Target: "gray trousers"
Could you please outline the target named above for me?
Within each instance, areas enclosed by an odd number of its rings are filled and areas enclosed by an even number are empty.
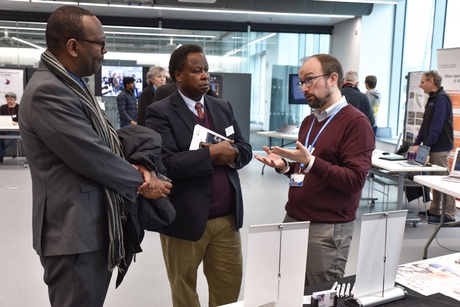
[[[54,256],[40,256],[41,263],[44,268],[44,281],[48,286],[49,298],[52,307],[102,307],[104,302],[111,278],[111,273],[108,269],[108,249],[88,253]]]
[[[445,167],[449,169],[448,158],[450,151],[443,152],[434,152],[430,153],[430,163]],[[438,215],[442,214],[441,213],[441,208],[443,193],[432,189],[433,199],[429,208],[430,213]],[[456,207],[455,200],[454,196],[446,195],[445,211],[445,215],[450,218],[455,220]],[[429,175],[447,175],[449,172],[430,172]]]
[[[347,261],[354,230],[354,221],[338,224],[316,223],[310,223],[309,234],[305,286],[336,280],[344,276]],[[287,215],[286,215],[283,223],[299,221]]]

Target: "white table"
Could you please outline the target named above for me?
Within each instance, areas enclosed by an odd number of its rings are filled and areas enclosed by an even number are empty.
[[[6,135],[0,134],[0,139],[13,139],[17,140],[18,144],[17,145],[17,158],[21,157],[22,155],[22,149],[21,138],[20,134],[16,134]],[[0,131],[4,131],[8,132],[11,131],[15,131],[20,132],[19,125],[13,125],[11,126],[0,126]],[[25,162],[24,167],[27,167],[27,162]]]
[[[433,233],[426,244],[424,250],[423,259],[427,259],[427,254],[428,248],[431,243],[442,226],[443,227],[460,227],[460,221],[446,224],[444,224],[445,202],[445,198],[446,194],[450,195],[456,198],[460,198],[460,181],[456,182],[446,181],[441,178],[445,176],[425,175],[415,176],[414,181],[429,187],[442,193],[444,193],[443,198],[441,210],[441,217],[440,222],[435,229]]]
[[[399,210],[403,209],[404,205],[404,180],[407,173],[412,172],[437,172],[448,171],[445,167],[435,165],[429,166],[404,166],[398,163],[400,161],[392,161],[381,159],[379,158],[383,156],[381,151],[375,150],[372,159],[372,166],[370,172],[377,175],[394,180],[397,179],[398,184],[397,201],[397,209]]]
[[[281,147],[284,147],[294,143],[298,140],[298,134],[296,133],[291,134],[278,132],[276,131],[258,131],[257,134],[263,136],[265,136],[269,138],[269,143],[268,147],[270,148],[272,145],[272,138],[281,139]],[[263,163],[262,170],[262,176],[264,173],[265,163],[264,165]],[[285,144],[284,142],[285,140],[291,141]]]

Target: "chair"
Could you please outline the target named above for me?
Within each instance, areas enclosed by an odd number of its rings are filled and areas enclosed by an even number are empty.
[[[397,187],[398,185],[397,179],[393,179],[380,176],[375,176],[377,175],[371,176],[369,174],[368,179],[369,183],[368,190],[368,197],[367,199],[371,201],[370,213],[375,205],[375,200],[378,200],[374,196],[374,191],[378,192],[382,194],[382,211],[388,211],[389,196],[390,192],[390,187]],[[423,186],[411,180],[406,178],[404,181],[404,187],[421,187]],[[406,206],[407,208],[408,202],[406,197]],[[418,199],[419,205],[420,209],[420,199]],[[374,185],[378,185],[377,187]]]

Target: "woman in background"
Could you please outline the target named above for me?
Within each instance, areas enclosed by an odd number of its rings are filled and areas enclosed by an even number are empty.
[[[145,116],[146,110],[149,105],[154,102],[155,93],[157,88],[162,85],[166,84],[166,71],[163,67],[155,66],[150,68],[146,76],[148,87],[143,89],[138,102],[138,125],[145,126]]]

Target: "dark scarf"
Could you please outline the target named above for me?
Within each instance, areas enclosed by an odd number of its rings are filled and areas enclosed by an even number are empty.
[[[116,132],[105,115],[102,111],[94,95],[84,88],[73,79],[62,65],[50,51],[46,50],[41,57],[42,61],[48,68],[60,81],[77,95],[84,103],[89,114],[89,118],[93,128],[101,139],[104,145],[111,149],[113,153],[123,157],[122,147]],[[108,268],[111,272],[117,265],[121,271],[120,266],[125,268],[125,253],[123,241],[123,231],[122,224],[126,219],[124,199],[114,191],[104,187],[104,192],[106,196],[107,204],[110,244],[109,242]]]

